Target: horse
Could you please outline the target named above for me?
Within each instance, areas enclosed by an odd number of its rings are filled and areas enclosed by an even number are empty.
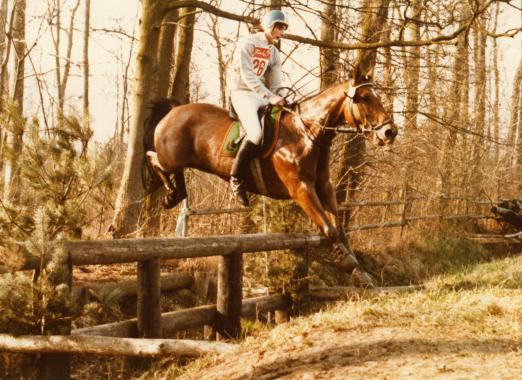
[[[322,234],[333,243],[342,258],[340,266],[352,271],[359,264],[348,248],[346,236],[339,215],[334,188],[331,182],[329,166],[330,148],[339,126],[348,125],[380,145],[392,144],[397,133],[397,128],[385,110],[373,83],[373,67],[364,70],[359,64],[348,81],[338,84],[302,101],[292,110],[288,109],[281,117],[280,140],[272,155],[259,161],[261,173],[266,187],[263,195],[276,199],[294,199],[317,226]],[[167,191],[164,201],[165,208],[172,208],[187,196],[183,170],[190,167],[214,174],[228,181],[234,158],[219,155],[222,142],[233,120],[225,109],[211,104],[199,103],[172,106],[157,102],[151,109],[144,136],[147,170],[158,175]],[[245,187],[248,192],[261,194],[253,174],[249,173],[244,179]],[[175,186],[170,179],[170,174],[174,175]]]

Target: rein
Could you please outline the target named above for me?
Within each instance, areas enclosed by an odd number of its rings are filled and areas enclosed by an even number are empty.
[[[355,102],[353,100],[358,89],[365,86],[369,86],[374,87],[373,83],[367,82],[352,87],[344,91],[345,96],[350,99],[350,111],[353,120],[356,125],[354,128],[347,123],[341,124],[335,127],[330,127],[318,123],[314,121],[310,121],[312,125],[317,126],[321,130],[331,130],[337,133],[355,133],[372,131],[376,132],[385,126],[392,123],[391,119],[388,119],[377,125],[370,125],[369,129],[360,127],[361,122],[358,122],[355,116],[354,109]],[[297,105],[297,112],[287,107],[283,107],[282,109],[298,117],[304,126],[307,127],[306,130],[311,133],[310,129],[306,125],[301,116],[300,107],[300,103],[316,96],[317,95],[308,95],[308,96],[299,100],[299,102],[295,102]],[[312,134],[312,140],[316,140],[318,138]]]

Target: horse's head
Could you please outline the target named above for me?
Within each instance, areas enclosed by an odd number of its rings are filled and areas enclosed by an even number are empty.
[[[375,90],[373,82],[373,67],[366,71],[359,65],[355,68],[353,76],[346,91],[346,98],[343,104],[343,110],[345,121],[360,132],[367,134],[381,145],[391,144],[397,134],[397,128],[390,116],[385,110],[379,95]]]

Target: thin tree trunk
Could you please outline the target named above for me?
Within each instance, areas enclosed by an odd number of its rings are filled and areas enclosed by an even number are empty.
[[[507,140],[508,147],[507,162],[508,168],[512,168],[514,164],[522,165],[522,58],[519,62],[518,67],[513,82],[513,91],[511,101],[511,112],[509,128]]]
[[[411,47],[404,50],[405,54],[404,61],[405,62],[404,69],[405,71],[404,76],[406,87],[405,123],[406,157],[408,157],[404,170],[404,180],[403,197],[406,202],[403,211],[403,216],[407,215],[411,207],[409,200],[413,195],[414,168],[415,162],[414,157],[415,153],[414,146],[414,141],[418,126],[417,121],[417,117],[419,97],[420,57],[420,47]],[[420,40],[420,28],[418,22],[409,22],[406,31],[409,40]],[[422,8],[419,0],[413,0],[411,3],[411,13],[410,17],[416,20],[420,20]]]
[[[7,45],[10,43],[7,38],[6,32],[7,28],[8,0],[2,0],[0,7],[0,61],[4,67],[3,62],[8,59],[8,50]],[[7,75],[1,75],[0,73],[0,105],[2,101],[1,98],[7,91]],[[3,74],[3,69],[1,73]]]
[[[56,82],[58,94],[58,111],[63,113],[63,107],[62,109],[64,95],[62,92],[61,66],[60,59],[60,53],[61,31],[61,5],[60,0],[55,0],[56,23],[55,28],[55,34],[53,39],[55,52],[55,68]]]
[[[13,100],[19,114],[23,114],[24,98],[25,60],[26,48],[25,40],[26,4],[26,0],[18,0],[15,5],[13,25],[13,45],[16,56],[14,72],[15,74],[14,81]],[[20,169],[17,161],[22,152],[24,127],[21,116],[18,121],[13,121],[13,130],[7,135],[7,144],[10,150],[10,153],[5,165],[3,198],[5,202],[9,202],[16,203],[19,198],[20,190],[19,181]]]
[[[226,88],[227,85],[226,80],[226,69],[227,65],[224,58],[223,53],[223,45],[222,45],[219,33],[219,22],[217,17],[212,17],[212,33],[214,40],[216,44],[216,48],[218,59],[218,70],[220,86],[220,102],[223,108],[227,108],[228,106]]]
[[[83,78],[84,82],[83,107],[83,122],[84,128],[89,127],[90,123],[89,98],[89,47],[90,25],[90,16],[91,0],[85,0],[84,32],[83,60]]]
[[[446,108],[445,120],[449,126],[457,126],[461,125],[461,111],[463,107],[461,103],[465,71],[463,69],[463,62],[467,61],[468,51],[466,35],[460,35],[457,40],[457,51],[453,63],[452,83],[449,95],[448,104],[454,105]],[[441,190],[440,188],[441,197],[439,206],[441,215],[445,215],[447,204],[445,197],[449,197],[454,186],[452,179],[455,174],[455,168],[457,163],[455,159],[455,148],[457,144],[458,135],[456,128],[450,128],[446,135],[443,148],[443,156],[441,161],[440,176]],[[463,9],[463,18],[465,19],[469,12]]]
[[[338,78],[338,71],[339,53],[337,49],[320,48],[320,55],[321,77],[321,82],[320,86],[321,90],[325,89],[337,82]],[[336,9],[336,0],[331,0],[324,3],[324,9],[321,15],[322,20],[321,31],[321,40],[328,41],[336,41],[336,20],[337,16]]]
[[[80,4],[80,0],[77,0],[76,6],[72,9],[69,27],[67,33],[67,48],[63,76],[61,82],[61,87],[59,93],[61,94],[61,98],[59,100],[59,109],[63,114],[65,98],[66,89],[69,77],[71,64],[71,59],[73,43],[74,27],[75,16]]]
[[[480,182],[482,177],[480,171],[485,143],[484,137],[485,133],[486,88],[486,47],[487,35],[485,29],[485,20],[481,15],[477,20],[475,27],[476,48],[475,77],[475,103],[474,112],[475,116],[474,135],[472,148],[472,166],[471,187],[475,192],[479,191]]]
[[[167,97],[170,88],[171,82],[170,78],[172,69],[174,49],[175,45],[176,25],[178,21],[178,11],[172,11],[165,18],[161,29],[160,40],[160,46],[157,59],[158,61],[157,92],[158,97],[162,98]]]
[[[173,84],[171,90],[171,97],[175,100],[182,104],[188,103],[190,100],[190,83],[189,79],[190,69],[190,63],[193,44],[194,27],[195,19],[195,8],[182,8],[180,12],[180,21],[178,31],[178,40],[176,52],[176,58]]]

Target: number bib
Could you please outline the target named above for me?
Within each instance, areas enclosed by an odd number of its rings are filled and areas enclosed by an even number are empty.
[[[253,57],[252,62],[254,71],[258,77],[262,77],[266,70],[271,54],[271,48],[254,47]]]

